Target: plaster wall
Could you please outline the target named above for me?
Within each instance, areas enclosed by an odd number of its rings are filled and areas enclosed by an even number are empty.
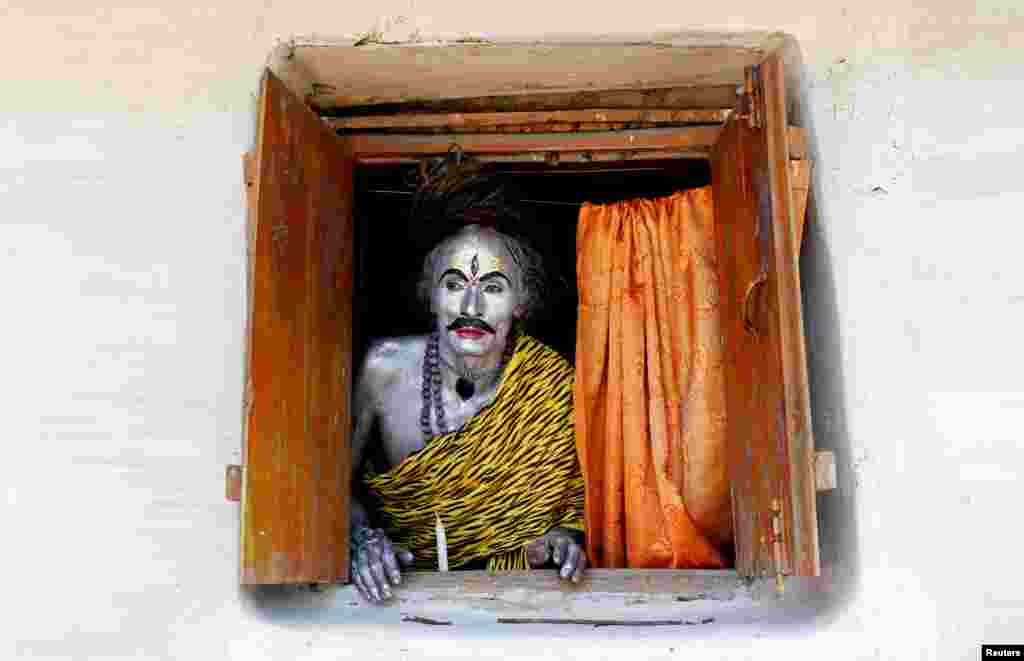
[[[43,659],[178,658],[301,659],[505,656],[511,658],[775,658],[977,657],[980,642],[1024,642],[1024,581],[1012,565],[1024,540],[1016,514],[1023,457],[1024,397],[1018,336],[1024,320],[1020,160],[1024,129],[1019,114],[1024,18],[1011,4],[886,1],[830,4],[796,0],[726,5],[639,0],[623,5],[522,0],[511,4],[382,0],[371,4],[223,2],[209,8],[169,2],[98,8],[57,0],[5,8],[3,104],[0,110],[0,286],[4,301],[2,359],[7,459],[0,464],[4,613],[0,657]],[[244,207],[239,155],[253,144],[254,96],[263,62],[277,42],[298,35],[332,38],[367,34],[438,36],[634,35],[671,30],[784,30],[799,39],[805,58],[804,86],[817,166],[813,184],[817,219],[808,229],[815,256],[803,259],[817,438],[840,451],[841,494],[822,504],[842,545],[855,588],[841,606],[809,623],[801,613],[681,629],[437,627],[396,623],[383,614],[349,618],[343,608],[268,610],[242,598],[237,587],[238,508],[223,499],[223,466],[240,460],[244,286]]]

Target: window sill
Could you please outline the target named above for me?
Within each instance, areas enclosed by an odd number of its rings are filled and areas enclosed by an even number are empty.
[[[792,618],[799,610],[801,619],[811,618],[833,599],[830,581],[821,578],[787,577],[783,595],[776,593],[774,577],[747,581],[731,570],[625,570],[591,569],[579,585],[560,580],[553,570],[541,570],[491,573],[486,571],[420,572],[404,573],[402,585],[395,590],[395,598],[382,603],[369,603],[361,597],[353,586],[324,586],[311,592],[307,587],[266,586],[258,590],[258,606],[280,612],[296,609],[330,610],[339,615],[339,622],[412,626],[433,625],[508,625],[519,624],[585,627],[635,626],[664,628],[693,625],[724,625],[761,619],[774,610]]]

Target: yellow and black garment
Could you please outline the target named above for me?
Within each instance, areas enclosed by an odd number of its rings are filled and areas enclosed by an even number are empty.
[[[414,569],[433,570],[437,568],[435,513],[440,516],[447,534],[449,567],[456,568],[485,559],[489,570],[527,569],[526,546],[555,526],[583,529],[584,488],[574,440],[573,393],[573,368],[557,353],[530,336],[520,334],[493,401],[458,430],[435,438],[386,473],[366,477],[366,484],[377,501],[390,540],[414,553]]]

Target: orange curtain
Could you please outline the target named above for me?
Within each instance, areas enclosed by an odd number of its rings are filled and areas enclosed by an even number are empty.
[[[584,204],[577,228],[577,272],[580,303],[577,332],[575,400],[577,445],[585,480],[587,550],[593,566],[611,568],[722,568],[726,561],[719,549],[731,541],[731,514],[725,456],[725,402],[714,235],[712,191],[708,186],[656,199],[639,199],[605,205]]]

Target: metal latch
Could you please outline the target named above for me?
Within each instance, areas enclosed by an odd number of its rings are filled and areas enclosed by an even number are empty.
[[[815,452],[815,465],[814,467],[816,491],[828,491],[837,488],[837,476],[835,455],[833,451],[827,450]]]
[[[227,501],[240,502],[241,498],[242,484],[242,466],[238,465],[227,465],[225,472],[225,493]]]

